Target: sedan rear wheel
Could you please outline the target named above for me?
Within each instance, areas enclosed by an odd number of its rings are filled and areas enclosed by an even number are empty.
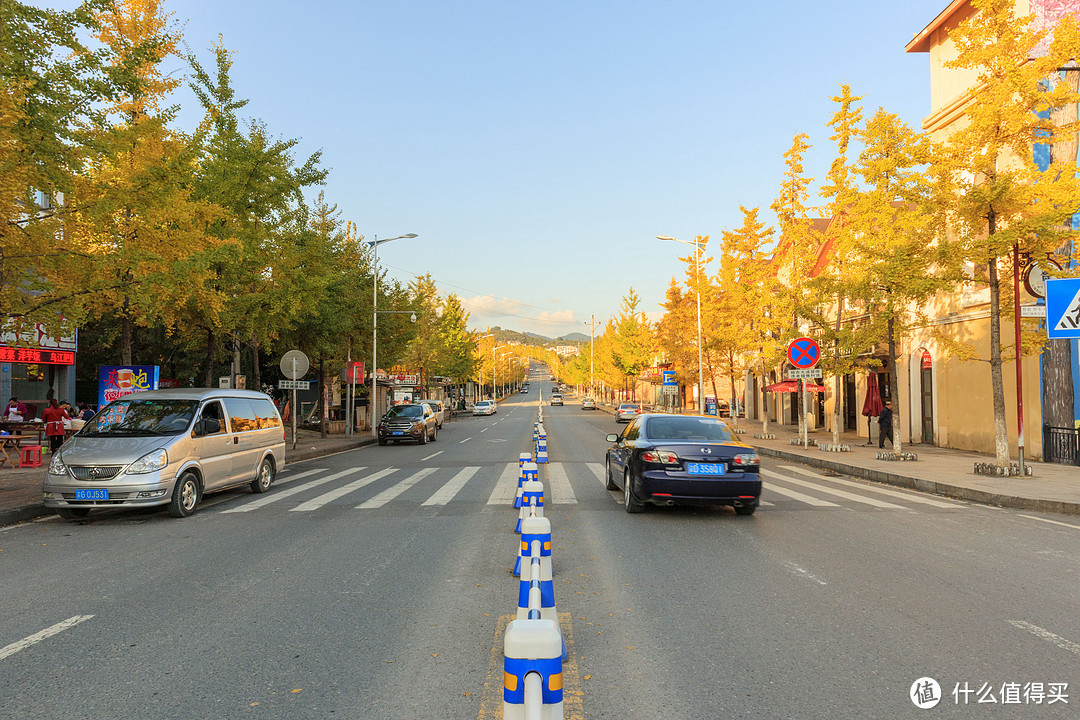
[[[644,511],[644,504],[640,502],[633,496],[631,488],[629,470],[624,472],[624,497],[625,509],[627,513],[640,513]]]
[[[612,468],[609,460],[606,466],[606,490],[618,490],[619,488],[617,484],[613,480]]]

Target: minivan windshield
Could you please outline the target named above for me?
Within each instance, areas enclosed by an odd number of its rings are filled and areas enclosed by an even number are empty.
[[[129,396],[111,403],[89,421],[79,433],[82,437],[125,436],[162,436],[177,435],[186,431],[194,417],[199,404],[197,400],[168,399],[141,400]]]

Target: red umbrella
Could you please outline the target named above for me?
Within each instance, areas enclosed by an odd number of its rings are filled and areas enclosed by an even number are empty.
[[[867,391],[862,410],[862,414],[868,418],[868,444],[872,444],[870,418],[879,416],[882,412],[883,406],[878,388],[877,373],[869,372],[867,380]]]
[[[765,387],[764,390],[770,392],[794,392],[798,390],[798,380],[787,380],[770,385]]]

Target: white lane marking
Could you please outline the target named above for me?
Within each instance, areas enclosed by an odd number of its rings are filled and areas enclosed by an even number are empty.
[[[0,649],[0,660],[12,655],[56,634],[94,617],[93,615],[76,615],[52,626],[4,647]]]
[[[796,574],[814,581],[823,586],[824,586],[828,583],[818,578],[793,562],[787,562],[786,565],[788,569]]]
[[[459,444],[463,444],[469,441],[473,438],[471,437],[467,438],[463,439],[465,440],[459,441]]]
[[[587,467],[606,488],[606,469],[604,465],[597,463],[586,463]]]
[[[290,509],[294,512],[309,512],[320,508],[333,501],[397,471],[397,468],[386,468],[330,491]]]
[[[759,506],[764,507],[772,507],[776,506],[773,503],[762,500],[759,500]]]
[[[275,479],[274,485],[283,485],[308,476],[326,471],[326,468],[316,468],[314,469],[295,474],[289,474],[279,479]]]
[[[795,491],[784,489],[773,484],[769,484],[764,486],[762,493],[774,493],[815,506],[822,507],[839,507],[838,504],[822,500]],[[768,471],[761,470],[762,474],[766,474]]]
[[[486,427],[480,430],[481,433],[485,432],[490,428]]]
[[[411,476],[403,480],[372,498],[357,506],[356,509],[368,509],[381,507],[411,487],[424,478],[436,471],[436,468],[425,468],[418,471]]]
[[[454,498],[461,489],[481,468],[477,466],[470,466],[462,469],[449,481],[441,488],[429,498],[422,503],[422,506],[430,506],[445,505]]]
[[[426,461],[439,455],[443,453],[445,451],[440,450],[424,458],[422,458],[422,461]]]
[[[825,476],[807,469],[794,466],[779,466],[784,469],[815,477],[822,480],[852,487],[863,490],[894,497],[911,502],[920,503],[936,507],[947,508],[954,508],[967,504],[959,501],[947,502],[923,496],[916,491],[910,491],[906,492],[878,487],[874,485],[864,485],[853,481]]]
[[[1009,620],[1008,622],[1015,627],[1026,631],[1051,643],[1062,649],[1066,650],[1080,656],[1080,644],[1073,642],[1055,634],[1043,628],[1024,621]]]
[[[565,469],[563,463],[550,463],[546,465],[550,488],[550,498],[552,504],[576,504],[577,500],[571,486]]]
[[[909,509],[902,506],[887,502],[861,496],[841,490],[824,487],[817,483],[797,479],[763,470],[764,473],[776,478],[823,493],[843,498],[855,502],[863,503],[875,507],[889,509]]]
[[[512,505],[517,492],[517,483],[519,476],[519,467],[517,463],[507,464],[489,498],[486,505]]]
[[[364,470],[364,467],[352,468],[287,489],[268,493],[261,498],[232,509],[222,511],[222,514],[252,511],[311,488],[319,486],[350,474]]]
[[[1039,517],[1023,514],[1019,514],[1019,517],[1022,517],[1056,525],[1067,527],[1073,529],[1080,530],[1080,526]]]

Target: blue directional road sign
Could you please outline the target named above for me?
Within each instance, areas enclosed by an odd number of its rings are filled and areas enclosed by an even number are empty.
[[[820,349],[818,343],[812,339],[803,337],[794,340],[789,344],[787,352],[787,357],[790,363],[797,368],[802,369],[814,368],[820,357]]]
[[[1080,278],[1065,278],[1061,279],[1046,279],[1047,332],[1049,339],[1064,338],[1080,338]]]

